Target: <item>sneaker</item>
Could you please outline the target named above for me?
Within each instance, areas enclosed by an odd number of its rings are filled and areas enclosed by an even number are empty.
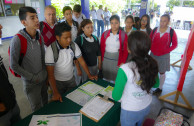
[[[154,91],[153,90],[153,95],[159,96],[162,92],[162,90],[158,88]]]

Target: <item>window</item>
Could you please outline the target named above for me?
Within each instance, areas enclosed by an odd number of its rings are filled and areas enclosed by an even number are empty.
[[[24,1],[26,0],[1,0],[2,9],[3,17],[4,15],[7,16],[18,16],[19,12],[19,8],[25,6]],[[1,13],[0,11],[0,16],[2,16]]]

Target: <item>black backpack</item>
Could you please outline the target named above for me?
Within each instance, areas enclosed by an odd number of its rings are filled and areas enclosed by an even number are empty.
[[[53,50],[54,62],[56,63],[58,60],[59,54],[59,50],[57,46],[56,42],[54,42],[51,44],[52,52]],[[73,52],[75,56],[75,44],[76,43],[72,42],[71,43],[69,46],[72,51],[73,51]],[[74,61],[76,59],[74,55]]]
[[[173,32],[174,34],[174,29],[171,28],[170,31],[171,42],[172,42]],[[156,27],[153,29],[153,33],[152,34],[154,35],[156,30],[157,30],[158,27]]]

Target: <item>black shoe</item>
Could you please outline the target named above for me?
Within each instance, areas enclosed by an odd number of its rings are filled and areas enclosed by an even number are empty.
[[[162,92],[162,90],[158,88],[154,91],[153,90],[153,95],[159,96]]]

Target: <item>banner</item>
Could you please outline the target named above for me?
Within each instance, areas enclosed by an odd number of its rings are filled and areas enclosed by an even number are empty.
[[[180,76],[178,85],[177,90],[182,92],[183,87],[185,79],[185,78],[188,68],[190,61],[192,58],[194,50],[194,24],[189,35],[188,41],[185,49],[184,54],[182,59],[181,68]]]

